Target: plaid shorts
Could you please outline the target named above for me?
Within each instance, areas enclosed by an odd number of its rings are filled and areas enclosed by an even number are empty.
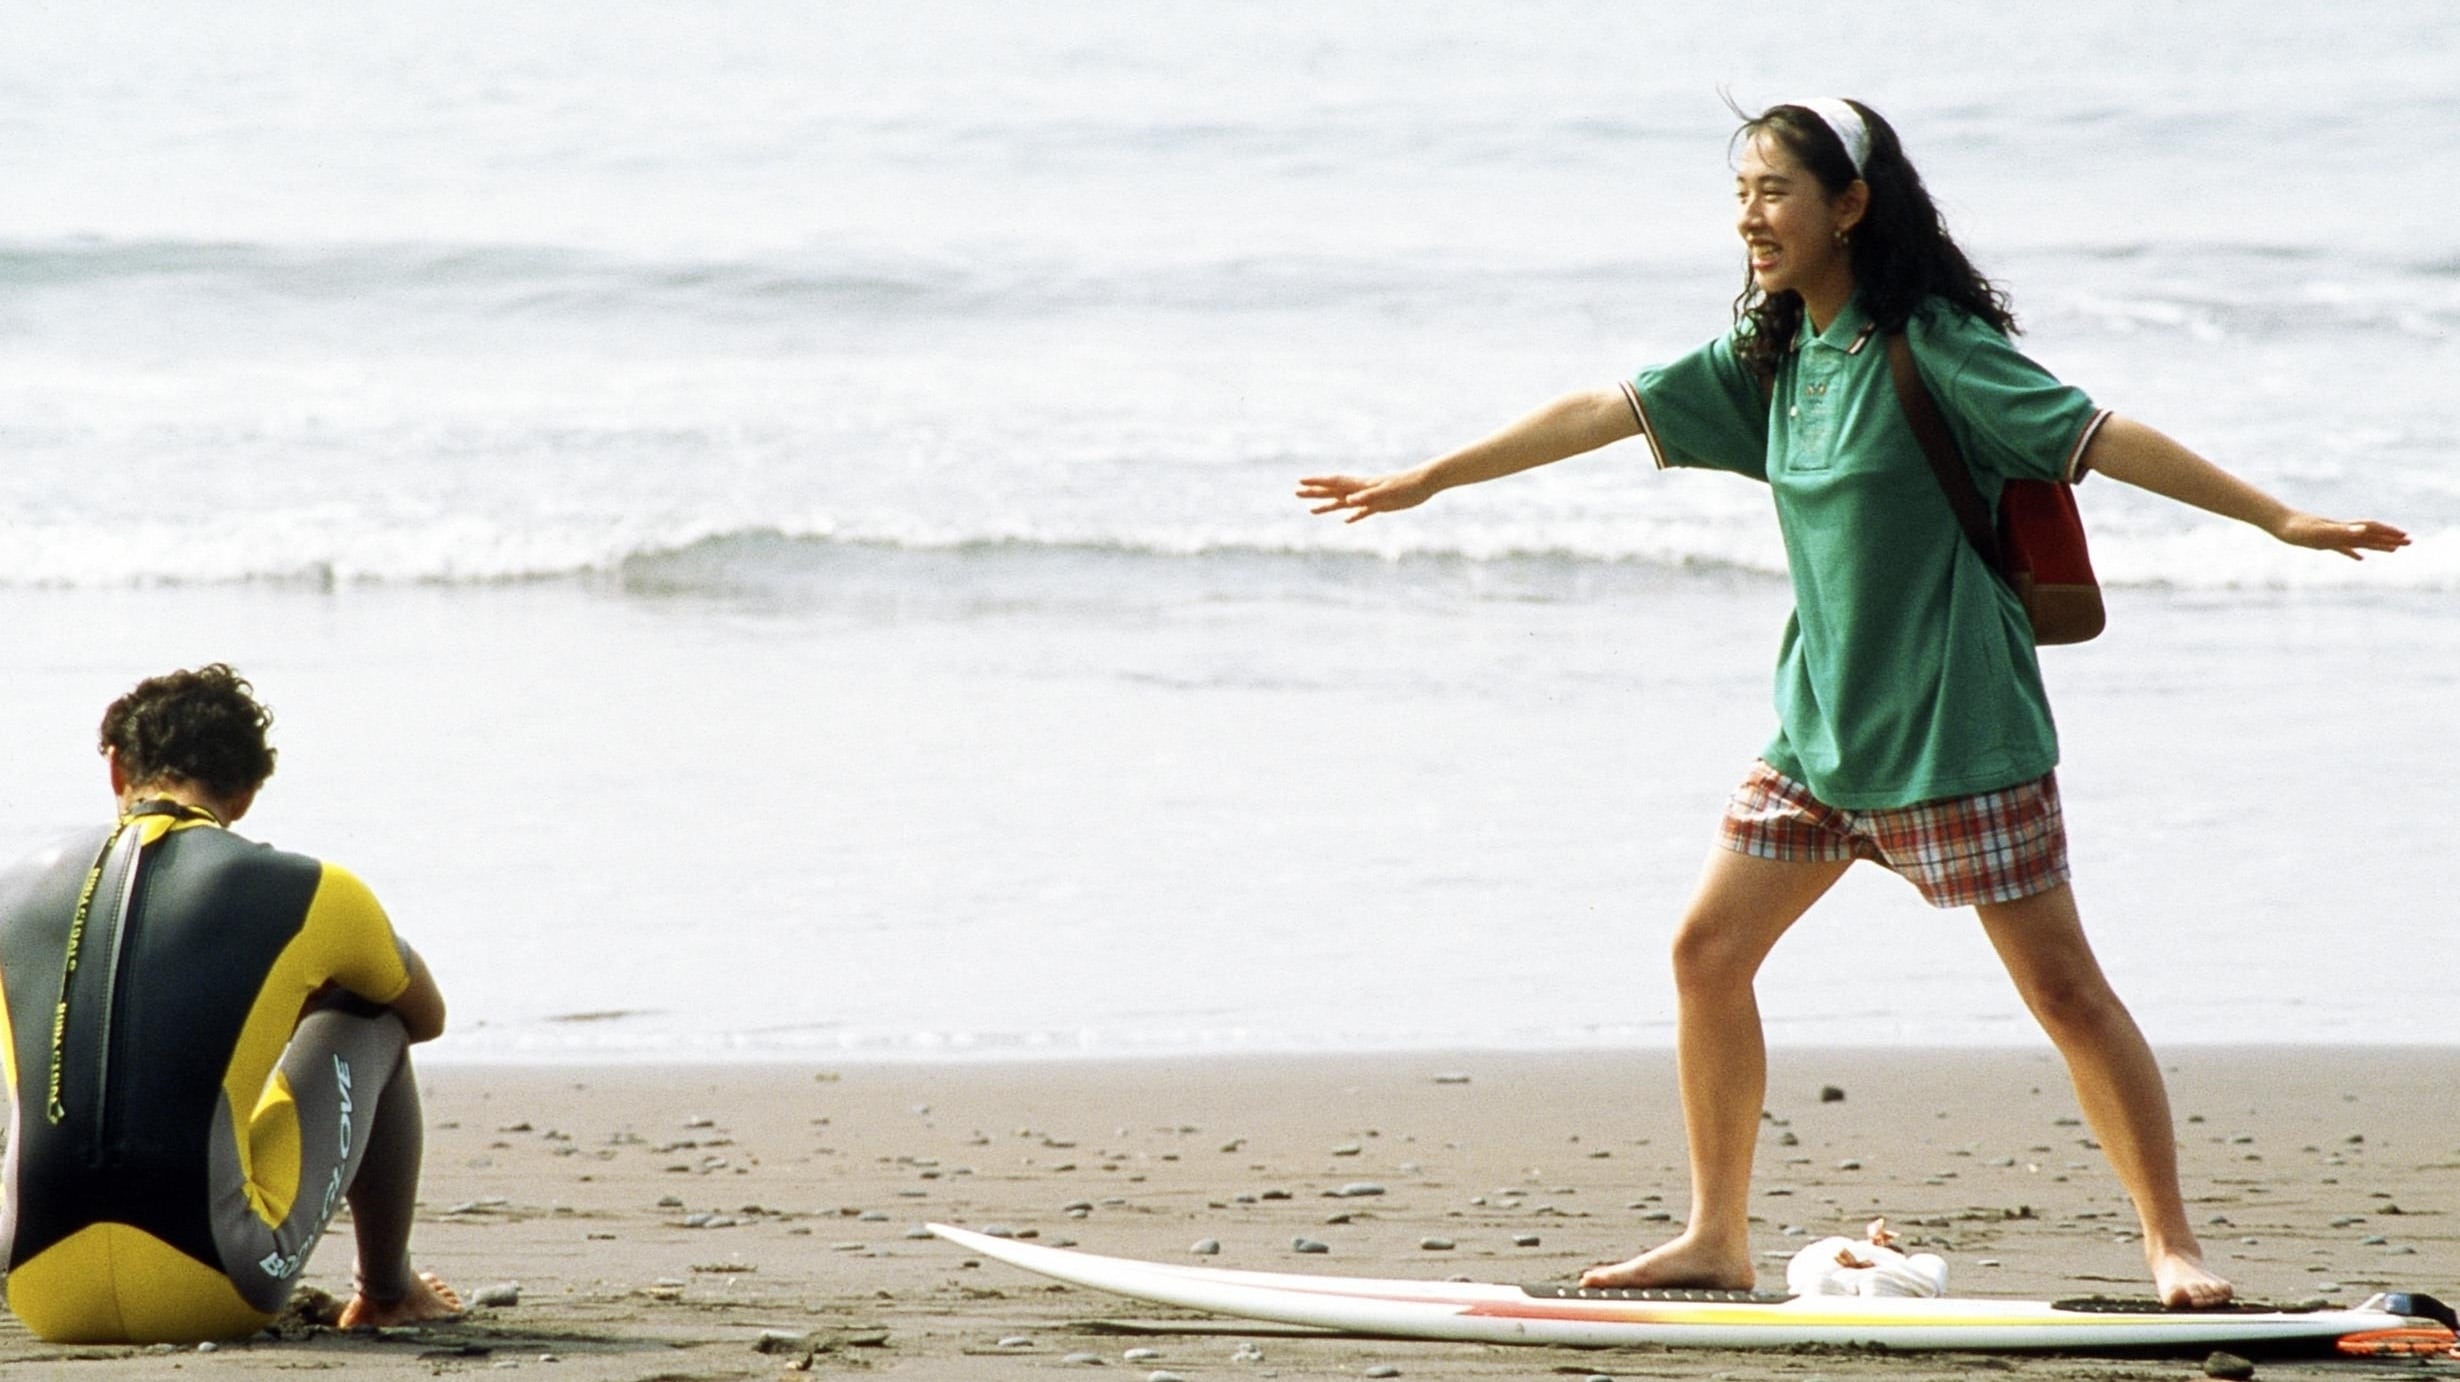
[[[2011,901],[2054,889],[2069,879],[2067,845],[2055,774],[1997,791],[1894,808],[1848,811],[1821,803],[1807,787],[1759,761],[1731,798],[1721,828],[1721,844],[1752,857],[1783,861],[1870,859],[1908,879],[1935,907],[1948,908]]]

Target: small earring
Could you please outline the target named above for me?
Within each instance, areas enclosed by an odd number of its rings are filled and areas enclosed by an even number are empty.
[[[1839,228],[1833,232],[1833,242],[1836,247],[1843,248],[1849,247],[1849,235],[1847,229]]]

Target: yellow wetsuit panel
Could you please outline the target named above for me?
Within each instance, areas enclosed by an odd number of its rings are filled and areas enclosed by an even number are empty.
[[[9,1004],[0,1000],[0,1075],[5,1075],[5,1089],[8,1097],[14,1102],[18,1085],[17,1053],[14,1028],[9,1013]],[[5,968],[0,968],[0,995],[7,991],[8,980]]]
[[[226,1276],[129,1225],[108,1222],[90,1225],[17,1266],[8,1276],[9,1306],[37,1337],[54,1343],[181,1342],[244,1336],[262,1329],[272,1318],[249,1307]]]
[[[281,1222],[296,1194],[298,1134],[295,1116],[288,1108],[272,1109],[276,1068],[309,998],[329,980],[374,1003],[388,1003],[400,997],[411,981],[396,938],[372,890],[346,870],[327,862],[303,924],[271,965],[245,1020],[226,1071],[224,1091],[232,1110],[254,1109],[252,1117],[233,1120],[242,1171],[251,1189],[250,1203],[269,1225]],[[261,1145],[255,1124],[267,1116],[288,1127],[289,1158],[286,1166],[260,1166],[254,1158]]]
[[[294,1096],[283,1072],[277,1068],[248,1122],[247,1192],[250,1206],[267,1225],[279,1225],[287,1219],[297,1194],[302,1153],[300,1128]]]

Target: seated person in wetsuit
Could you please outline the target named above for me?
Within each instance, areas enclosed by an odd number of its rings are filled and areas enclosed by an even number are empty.
[[[433,1275],[414,1272],[407,1254],[422,1150],[422,1115],[406,1047],[442,1033],[445,1002],[422,960],[397,937],[366,885],[336,866],[251,842],[231,832],[274,767],[267,715],[246,681],[221,664],[148,679],[107,708],[99,735],[119,813],[113,827],[82,832],[0,874],[0,1056],[11,1093],[0,1227],[9,1306],[39,1338],[64,1342],[190,1342],[254,1333],[282,1309],[331,1214],[346,1199],[357,1236],[357,1288],[338,1321],[345,1326],[403,1324],[457,1315],[460,1300]]]

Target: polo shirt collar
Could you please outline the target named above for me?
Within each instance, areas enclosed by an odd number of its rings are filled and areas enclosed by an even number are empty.
[[[1800,323],[1795,348],[1798,353],[1805,345],[1813,344],[1841,351],[1849,355],[1859,354],[1876,334],[1876,326],[1857,294],[1829,324],[1826,331],[1814,334],[1806,311]]]

